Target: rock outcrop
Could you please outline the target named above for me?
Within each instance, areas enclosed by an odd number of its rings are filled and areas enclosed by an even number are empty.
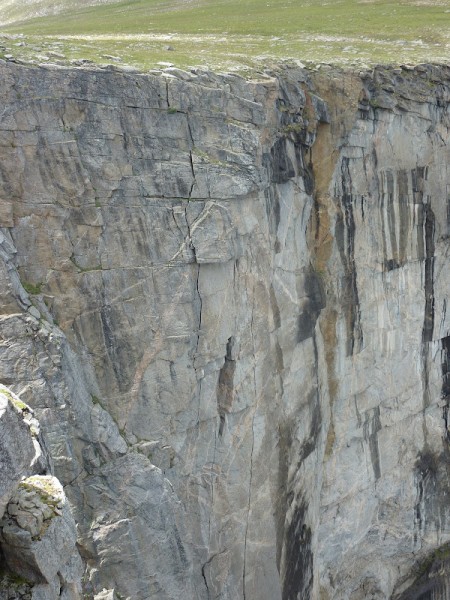
[[[0,542],[6,565],[19,581],[27,587],[28,591],[23,596],[35,600],[53,600],[61,598],[65,600],[81,600],[81,577],[83,572],[81,559],[76,548],[76,532],[75,523],[59,481],[51,476],[33,476],[22,481],[9,503],[5,514],[0,522]]]
[[[42,426],[55,471],[74,509],[80,552],[86,566],[85,594],[89,597],[117,597],[135,600],[196,599],[251,600],[420,598],[426,591],[445,599],[450,520],[448,500],[448,427],[450,327],[447,302],[450,279],[449,259],[450,69],[444,66],[382,67],[357,73],[324,66],[312,73],[292,66],[250,82],[236,76],[170,69],[160,74],[130,74],[114,70],[35,68],[0,61],[0,253],[2,260],[0,379],[32,406]]]
[[[61,485],[55,477],[42,474],[30,475],[50,468],[43,448],[39,424],[34,416],[33,411],[5,386],[0,386],[1,417],[0,422],[1,481],[3,502],[0,515],[0,557],[1,561],[0,584],[0,599],[5,600],[77,600],[81,598],[81,577],[83,572],[81,560],[76,547],[76,526]]]
[[[30,467],[35,459],[35,447],[33,438],[31,434],[29,424],[25,421],[23,411],[27,407],[13,394],[4,386],[0,386],[0,463],[1,467],[0,474],[0,516],[4,514],[7,504],[22,478],[29,473]]]

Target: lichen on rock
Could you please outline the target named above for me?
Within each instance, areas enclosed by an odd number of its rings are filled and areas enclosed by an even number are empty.
[[[28,531],[33,539],[40,539],[48,526],[52,518],[61,514],[65,500],[64,492],[59,482],[56,478],[49,476],[32,476],[22,481],[7,506],[6,512],[0,525],[2,527],[8,526],[8,521],[11,520],[17,524],[21,529]]]

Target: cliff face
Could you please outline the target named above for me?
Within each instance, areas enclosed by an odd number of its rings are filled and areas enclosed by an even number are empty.
[[[0,379],[33,406],[42,425],[57,475],[64,485],[78,525],[79,551],[87,567],[85,592],[91,597],[106,589],[133,600],[194,598],[255,600],[419,598],[425,590],[445,599],[450,524],[447,415],[450,390],[450,317],[447,313],[450,218],[449,130],[450,68],[430,66],[351,73],[325,67],[314,73],[292,68],[251,83],[237,77],[170,70],[161,75],[142,75],[113,71],[30,68],[0,61],[0,254],[2,259]]]

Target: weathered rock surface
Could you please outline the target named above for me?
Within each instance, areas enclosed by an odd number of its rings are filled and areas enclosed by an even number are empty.
[[[0,521],[0,596],[1,600],[54,600],[62,598],[66,600],[77,600],[81,598],[81,577],[83,572],[82,563],[76,547],[76,526],[61,485],[55,477],[40,474],[23,477],[50,467],[45,452],[41,445],[42,438],[38,421],[33,415],[32,409],[4,386],[0,387],[0,400],[2,407],[0,425],[0,450],[2,458],[2,490],[5,504]]]
[[[134,600],[194,598],[251,600],[417,598],[428,589],[438,598],[446,598],[445,553],[450,537],[447,423],[450,363],[448,296],[450,70],[444,66],[380,68],[358,74],[325,67],[313,73],[291,67],[250,83],[236,76],[171,71],[158,76],[83,69],[32,68],[0,62],[0,190],[1,260],[0,380],[22,394],[40,419],[56,471],[74,508],[80,551],[87,567],[85,592],[92,597],[107,593]]]
[[[0,525],[0,542],[6,565],[20,579],[29,583],[31,588],[31,598],[51,600],[58,598],[76,600],[81,597],[81,577],[83,572],[81,559],[76,548],[76,532],[75,523],[66,500],[62,487],[58,480],[51,476],[33,476],[22,481],[9,503]]]
[[[0,519],[4,512],[6,506],[23,476],[30,474],[30,467],[35,457],[35,448],[29,426],[24,420],[22,411],[23,403],[4,386],[0,386]]]

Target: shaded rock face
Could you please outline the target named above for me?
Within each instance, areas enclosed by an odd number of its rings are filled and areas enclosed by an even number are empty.
[[[449,534],[448,479],[449,317],[447,313],[448,288],[450,71],[445,67],[383,68],[359,74],[324,68],[314,74],[292,68],[255,82],[207,73],[185,74],[172,69],[161,76],[133,75],[110,71],[36,69],[0,62],[0,210],[2,271],[0,379],[31,403],[43,427],[56,471],[73,506],[86,573],[85,594],[134,599],[282,599],[445,598],[448,582],[435,561],[444,560]]]

